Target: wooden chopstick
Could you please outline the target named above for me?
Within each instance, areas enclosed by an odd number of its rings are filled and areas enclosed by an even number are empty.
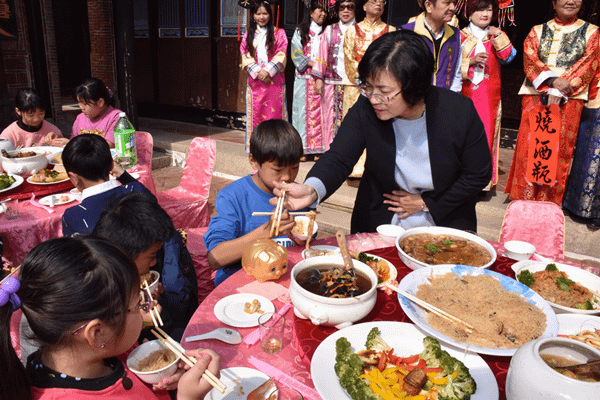
[[[161,317],[159,311],[155,308],[151,308],[149,311],[155,327],[162,326],[164,325]],[[152,295],[149,289],[149,286],[146,279],[144,279],[144,283],[145,289],[149,297],[150,301],[154,300]],[[156,319],[153,313],[153,310],[156,315]],[[157,322],[158,319],[158,324]]]
[[[282,191],[282,196],[278,198],[278,200],[274,215],[275,216],[271,225],[271,227],[269,237],[273,237],[278,235],[280,221],[281,219],[281,214],[283,210],[283,205],[285,193],[285,191]]]
[[[185,355],[185,349],[178,342],[173,339],[159,327],[155,327],[159,332],[153,329],[151,331],[154,335],[172,351],[177,355],[187,364],[191,367],[193,367],[197,361],[194,357]],[[227,386],[208,370],[204,370],[203,376],[209,383],[221,393],[224,393],[227,387]]]
[[[473,326],[462,320],[432,305],[388,283],[383,284],[388,288],[400,294],[425,309],[430,311],[435,314],[451,322],[461,324],[465,326],[465,330],[469,333],[473,333]]]
[[[275,214],[275,212],[254,212],[253,211],[252,216],[269,216]],[[315,212],[313,211],[305,211],[303,212],[289,212],[290,215],[308,215],[312,212]]]
[[[283,205],[286,192],[287,191],[282,191],[281,202],[281,204],[278,215],[277,216],[275,235],[275,237],[279,235],[279,231],[281,218],[281,215],[283,211]]]

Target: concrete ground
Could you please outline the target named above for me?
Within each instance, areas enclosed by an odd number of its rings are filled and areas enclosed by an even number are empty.
[[[191,140],[196,136],[211,137],[217,142],[217,157],[211,183],[209,202],[211,209],[211,215],[214,215],[214,200],[218,191],[232,181],[250,173],[250,168],[244,148],[244,132],[240,131],[178,122],[141,118],[139,130],[150,131],[154,139],[155,159],[153,167],[153,174],[157,190],[161,191],[177,186],[181,178],[183,161]],[[495,189],[481,197],[477,206],[478,224],[478,234],[488,240],[498,240],[505,210],[509,203],[508,196],[504,192],[514,150],[501,148],[499,158],[499,182]],[[583,220],[570,214],[565,209],[566,229],[565,249],[567,258],[590,265],[600,266],[600,231],[589,230]],[[350,217],[359,180],[349,180],[320,207],[321,214],[317,218],[322,236],[332,235],[340,229],[349,234]],[[314,163],[313,161],[302,162],[297,181],[302,181]]]

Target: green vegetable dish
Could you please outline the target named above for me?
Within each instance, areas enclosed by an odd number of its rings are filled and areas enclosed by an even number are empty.
[[[15,178],[6,174],[1,174],[0,177],[0,190],[2,190],[7,188],[13,184],[16,181]]]
[[[344,336],[336,340],[336,363],[334,368],[342,386],[354,400],[398,400],[402,399],[427,400],[468,400],[476,390],[476,383],[463,363],[444,351],[436,339],[429,337],[423,339],[424,350],[419,354],[401,356],[394,354],[394,350],[384,341],[378,328],[373,328],[367,336],[366,349],[356,353],[352,351],[350,343]]]

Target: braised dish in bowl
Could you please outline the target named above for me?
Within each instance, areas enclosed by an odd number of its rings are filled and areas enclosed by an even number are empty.
[[[487,268],[491,266],[496,260],[496,253],[493,247],[486,241],[473,234],[452,228],[438,227],[420,227],[407,230],[396,239],[396,246],[401,260],[412,270],[434,265],[449,264],[456,264]]]

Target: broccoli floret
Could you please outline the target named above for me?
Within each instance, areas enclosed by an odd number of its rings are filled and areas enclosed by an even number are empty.
[[[588,299],[586,302],[577,304],[575,306],[576,309],[585,310],[593,310],[593,307],[590,301]]]
[[[381,333],[377,327],[375,327],[369,332],[365,346],[367,350],[371,350],[386,351],[386,352],[392,349],[381,337]]]
[[[342,337],[336,341],[336,362],[334,369],[340,380],[340,385],[346,389],[353,400],[384,400],[370,389],[368,384],[364,380],[360,378],[362,371],[364,362],[359,356],[351,351],[350,344],[346,338]]]
[[[545,269],[545,270],[550,271],[559,271],[556,265],[557,264],[551,263],[553,264],[548,264]]]
[[[443,367],[442,374],[448,376],[448,383],[441,385],[435,385],[439,389],[438,400],[468,400],[476,389],[476,383],[469,373],[468,368],[460,361],[453,357],[447,352],[441,349],[439,342],[435,339],[430,337],[423,338],[424,349],[420,356],[421,358],[427,360],[427,367]],[[454,371],[458,371],[457,376],[453,379],[451,375]]]
[[[529,287],[530,287],[534,284],[535,280],[534,276],[531,272],[527,270],[523,270],[522,272],[518,274],[517,279],[520,282],[524,284]]]

